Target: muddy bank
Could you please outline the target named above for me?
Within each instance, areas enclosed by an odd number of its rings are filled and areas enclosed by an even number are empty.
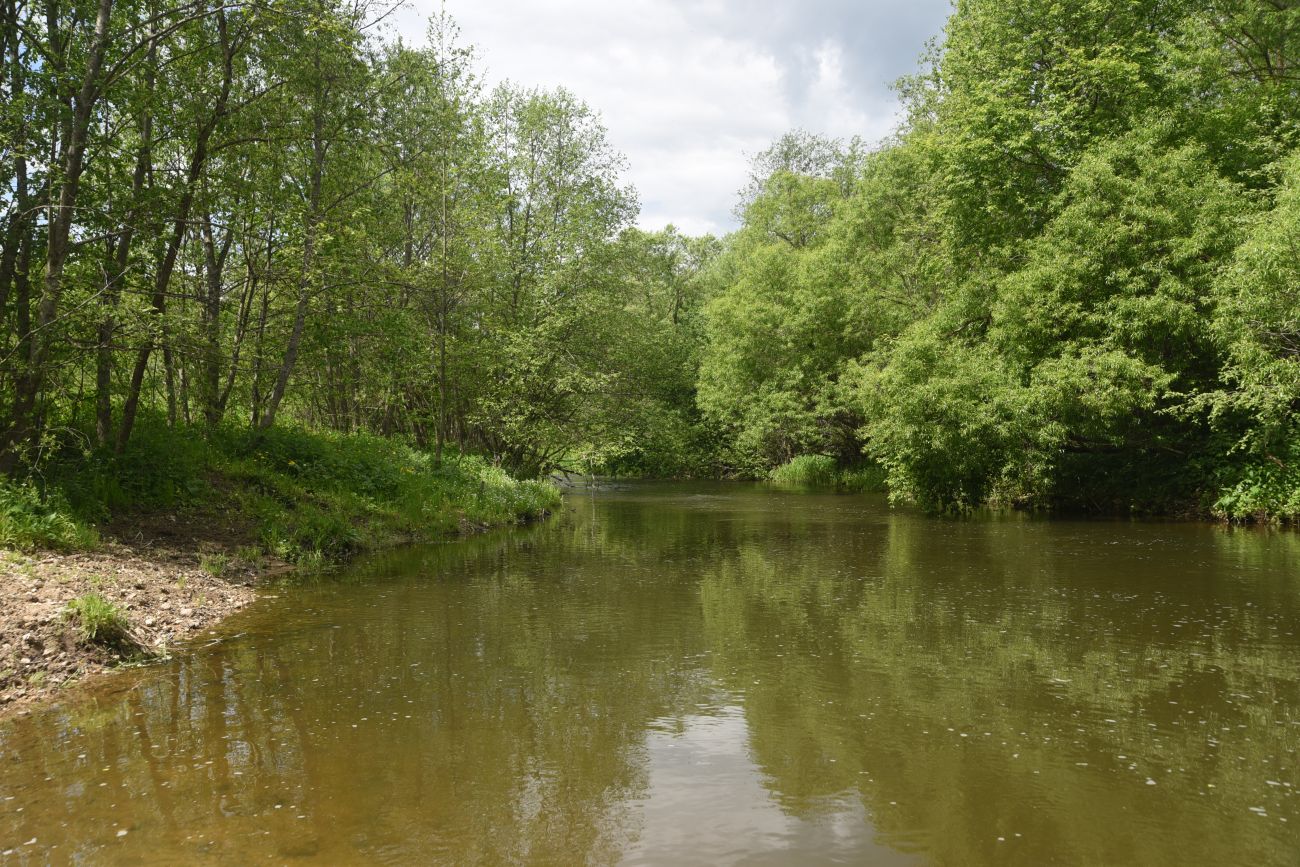
[[[225,617],[249,605],[256,597],[255,582],[265,574],[283,570],[283,566],[221,546],[180,547],[108,542],[91,552],[65,554],[48,552],[22,553],[0,549],[0,718],[23,712],[29,706],[123,663],[163,656],[186,640],[199,635]],[[95,592],[121,609],[129,625],[129,640],[117,646],[104,646],[83,640],[75,620],[65,614],[69,600]]]

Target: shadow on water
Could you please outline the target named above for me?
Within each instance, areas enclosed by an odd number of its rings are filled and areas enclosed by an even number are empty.
[[[876,498],[785,493],[739,485],[634,485],[570,495],[564,514],[547,524],[376,556],[334,577],[289,588],[228,622],[224,640],[195,648],[164,665],[119,676],[85,698],[0,727],[0,862],[208,863],[294,859],[320,863],[459,863],[1292,864],[1300,845],[1297,759],[1300,731],[1300,537],[1181,524],[993,519],[946,523],[887,508]]]

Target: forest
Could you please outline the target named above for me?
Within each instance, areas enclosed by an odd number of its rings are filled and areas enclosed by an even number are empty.
[[[386,459],[433,473],[461,461],[529,480],[557,470],[627,476],[774,478],[886,489],[893,500],[952,514],[983,506],[1287,522],[1300,517],[1300,6],[1288,0],[958,0],[942,38],[922,50],[917,72],[897,83],[904,120],[885,142],[839,141],[795,129],[757,156],[735,209],[740,228],[721,239],[637,228],[638,201],[599,117],[576,93],[486,84],[479,56],[448,15],[434,16],[419,47],[387,36],[388,7],[365,0],[2,0],[0,11],[0,447],[0,506],[10,523],[63,510],[83,522],[125,507],[195,497],[215,465],[294,475],[306,448],[335,474],[371,477]],[[358,443],[376,459],[343,465],[322,455]],[[415,496],[395,475],[391,497]]]

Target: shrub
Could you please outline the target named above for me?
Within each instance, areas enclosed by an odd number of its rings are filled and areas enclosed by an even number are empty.
[[[1225,469],[1222,473],[1224,480],[1219,497],[1211,510],[1219,517],[1233,521],[1273,523],[1300,523],[1300,434],[1284,448],[1279,448],[1280,455],[1253,456],[1241,466]]]

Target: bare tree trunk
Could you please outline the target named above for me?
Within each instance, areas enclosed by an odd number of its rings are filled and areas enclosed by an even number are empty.
[[[178,395],[175,357],[172,350],[169,336],[164,333],[163,340],[164,372],[166,396],[168,425],[174,428],[178,421]]]
[[[260,419],[263,402],[261,383],[262,379],[264,355],[265,335],[269,312],[270,288],[268,287],[262,296],[254,345],[254,367],[252,375],[251,393],[250,397],[251,411],[250,425],[256,428]]]
[[[26,146],[26,118],[20,121],[14,149],[14,212],[5,228],[0,255],[0,328],[4,325],[11,293],[17,289],[20,248],[29,247],[32,228],[27,173]],[[11,40],[4,53],[8,68],[11,95],[16,98],[25,91],[25,69],[21,58],[18,34],[18,10],[15,0],[5,3],[5,29]],[[26,333],[26,328],[16,331],[20,341]],[[0,420],[0,431],[8,429]],[[21,351],[25,347],[20,343],[17,349]],[[7,382],[0,380],[0,385],[7,386]]]

